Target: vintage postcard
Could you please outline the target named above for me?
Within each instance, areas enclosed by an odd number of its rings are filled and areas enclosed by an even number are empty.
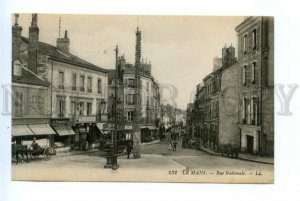
[[[274,183],[274,18],[265,16],[163,16],[47,14],[37,13],[30,14],[14,13],[12,17],[12,25],[11,92],[5,95],[12,96],[11,157],[12,180],[31,181],[93,181],[162,182],[227,183]]]

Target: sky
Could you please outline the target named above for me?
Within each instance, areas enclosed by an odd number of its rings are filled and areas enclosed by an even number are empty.
[[[64,30],[68,30],[68,36],[70,39],[70,52],[100,67],[110,69],[114,68],[115,62],[115,57],[114,48],[118,44],[120,55],[124,54],[128,63],[134,63],[135,47],[135,32],[138,25],[142,33],[142,57],[152,64],[152,74],[161,86],[161,102],[165,104],[168,103],[178,108],[186,109],[188,103],[193,102],[194,94],[197,84],[201,83],[203,78],[213,70],[213,57],[221,57],[221,50],[225,45],[237,47],[237,41],[235,27],[241,23],[244,17],[214,16],[160,16],[106,15],[87,15],[45,14],[38,14],[39,40],[49,44],[56,45],[56,40],[59,36],[59,18],[61,18],[61,29],[60,34],[62,38],[64,34]],[[22,35],[28,38],[28,30],[31,20],[31,14],[20,14],[19,21],[19,25],[23,27]]]

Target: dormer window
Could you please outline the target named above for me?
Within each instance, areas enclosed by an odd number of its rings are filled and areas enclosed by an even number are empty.
[[[21,65],[20,60],[19,62],[18,60],[14,62],[13,75],[16,76],[21,76]]]

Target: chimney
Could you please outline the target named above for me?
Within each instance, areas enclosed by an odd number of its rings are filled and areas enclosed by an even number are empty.
[[[18,22],[19,14],[15,14],[15,22],[13,26],[12,27],[12,61],[16,61],[15,60],[20,58],[20,46],[22,41],[21,37],[22,31],[22,27],[18,25]]]
[[[236,62],[235,52],[235,48],[234,48],[231,43],[231,45],[227,48],[225,44],[225,46],[222,50],[222,66],[226,68],[227,67],[228,67],[232,65]]]
[[[67,30],[65,30],[65,33],[64,38],[57,38],[57,49],[63,52],[68,54],[69,53],[70,45],[70,38],[69,40],[67,33],[68,35]]]
[[[35,73],[37,73],[37,63],[38,49],[39,33],[39,29],[37,25],[37,14],[32,14],[32,20],[31,25],[29,28],[29,35],[28,54],[28,69]]]

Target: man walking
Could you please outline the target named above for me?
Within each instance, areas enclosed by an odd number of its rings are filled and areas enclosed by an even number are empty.
[[[127,159],[129,159],[132,148],[131,144],[132,143],[128,142],[126,150],[127,150]]]

